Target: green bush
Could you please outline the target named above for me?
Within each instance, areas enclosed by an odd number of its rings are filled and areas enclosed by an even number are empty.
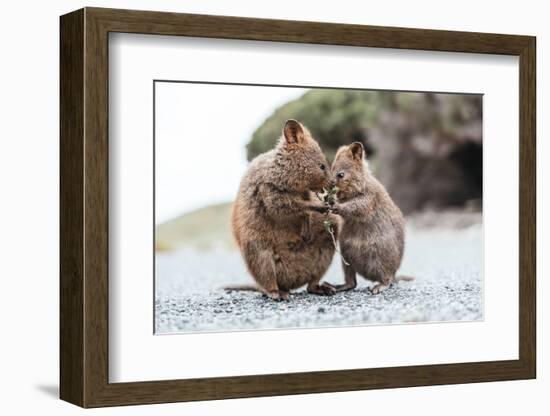
[[[251,141],[246,145],[248,161],[258,155],[273,148],[281,134],[282,128],[286,120],[290,118],[296,119],[305,125],[319,142],[330,160],[339,146],[355,141],[366,142],[368,128],[375,121],[379,111],[380,93],[373,91],[356,91],[329,89],[322,90],[311,90],[298,99],[290,102],[277,109],[253,134]]]
[[[468,205],[482,197],[482,95],[408,92],[346,90],[332,89],[308,90],[303,96],[276,109],[254,133],[246,148],[248,160],[273,148],[281,135],[282,127],[287,119],[296,119],[308,127],[331,162],[338,147],[359,140],[365,146],[372,171],[386,187],[403,211],[407,213],[428,208],[439,208]]]

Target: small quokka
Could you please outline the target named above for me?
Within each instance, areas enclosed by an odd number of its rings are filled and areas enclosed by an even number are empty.
[[[343,220],[338,239],[343,260],[342,264],[345,277],[345,284],[333,285],[337,292],[355,288],[357,283],[356,278],[357,273],[367,279],[376,283],[371,290],[373,294],[377,294],[388,288],[391,284],[400,280],[414,280],[412,277],[396,276],[396,272],[400,266],[404,250],[404,219],[401,211],[395,204],[382,184],[372,174],[365,160],[363,144],[356,142],[338,149],[331,170],[331,187],[338,187],[337,201],[332,208],[332,212],[338,214]]]
[[[296,289],[307,284],[307,291],[316,294],[329,295],[335,292],[333,287],[320,281],[330,265],[335,251],[331,236],[325,230],[323,225],[325,206],[313,196],[312,192],[320,192],[329,183],[329,165],[318,144],[304,126],[295,120],[288,120],[284,126],[281,138],[274,149],[258,156],[251,162],[241,182],[232,213],[232,230],[236,241],[249,271],[259,287],[228,287],[229,290],[260,290],[272,299],[288,299],[290,290]]]

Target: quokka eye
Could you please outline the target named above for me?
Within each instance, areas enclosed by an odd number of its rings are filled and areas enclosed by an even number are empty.
[[[344,178],[344,172],[339,172],[337,175],[338,178],[340,179]]]
[[[320,169],[324,171],[326,168],[327,167],[323,164],[320,164]]]

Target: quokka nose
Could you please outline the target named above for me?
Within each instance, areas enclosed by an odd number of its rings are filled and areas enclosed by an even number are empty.
[[[336,181],[334,180],[330,180],[329,184],[330,188],[332,188],[336,186]]]

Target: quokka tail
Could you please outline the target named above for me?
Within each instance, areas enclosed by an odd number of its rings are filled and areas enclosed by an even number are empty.
[[[394,281],[396,283],[400,281],[411,281],[415,280],[415,277],[409,276],[395,276]]]
[[[235,284],[237,285],[232,285],[224,286],[223,289],[227,291],[247,291],[262,292],[260,288],[252,284]]]

